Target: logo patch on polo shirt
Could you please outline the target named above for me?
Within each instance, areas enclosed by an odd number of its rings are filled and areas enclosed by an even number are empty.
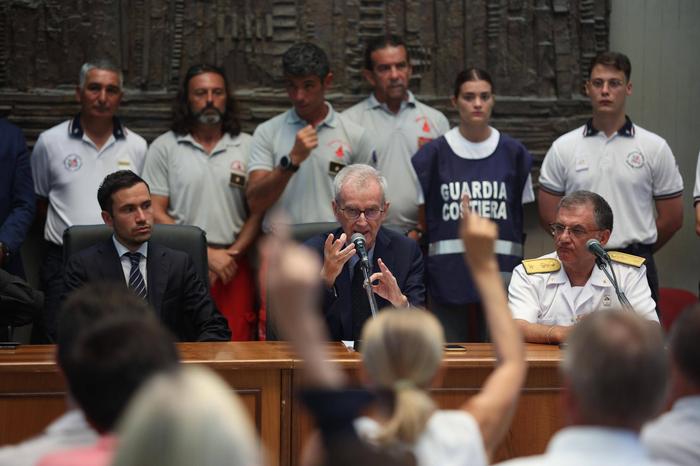
[[[626,162],[630,167],[635,168],[639,168],[644,167],[645,159],[642,153],[638,151],[633,151],[627,155]]]
[[[76,171],[80,169],[82,165],[82,160],[78,154],[69,154],[64,160],[64,167],[69,171]]]
[[[605,295],[603,296],[602,305],[604,307],[610,307],[612,303],[611,297],[609,295]]]
[[[343,169],[345,166],[345,164],[340,163],[332,161],[330,161],[329,164],[329,174],[331,177],[335,177],[339,171]]]
[[[244,173],[240,172],[232,171],[230,175],[230,179],[229,183],[231,187],[233,187],[244,188],[246,183],[246,177]]]

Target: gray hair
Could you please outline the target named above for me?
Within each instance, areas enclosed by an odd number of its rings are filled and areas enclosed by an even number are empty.
[[[666,395],[668,367],[661,327],[655,328],[649,322],[635,313],[621,310],[599,310],[588,316],[576,325],[567,340],[567,346],[561,366],[562,373],[570,380],[571,388],[585,421],[592,424],[624,427],[636,429],[658,412]]]
[[[114,72],[118,75],[119,87],[121,90],[123,87],[123,71],[111,61],[107,59],[98,59],[93,61],[84,63],[80,68],[79,77],[79,87],[83,90],[88,72],[94,69],[106,70]]]
[[[557,212],[562,208],[566,209],[587,204],[592,206],[597,227],[602,230],[613,230],[613,213],[611,208],[607,201],[601,196],[594,192],[583,190],[579,190],[568,194],[561,199],[557,207]]]
[[[369,165],[363,164],[353,164],[345,167],[337,173],[334,179],[334,196],[335,202],[339,204],[341,200],[341,192],[345,185],[349,183],[359,187],[366,187],[370,180],[376,181],[380,186],[382,194],[382,205],[386,202],[387,181],[380,171]]]

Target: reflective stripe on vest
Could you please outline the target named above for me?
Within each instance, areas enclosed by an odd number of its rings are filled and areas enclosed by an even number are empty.
[[[443,240],[434,242],[429,244],[429,256],[433,256],[449,254],[460,254],[464,252],[463,244],[461,239],[452,239],[450,240]],[[522,257],[523,255],[523,245],[515,242],[500,239],[495,241],[494,250],[495,253],[501,255],[508,255]]]

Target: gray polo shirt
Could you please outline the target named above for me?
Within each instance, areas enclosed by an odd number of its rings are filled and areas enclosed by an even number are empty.
[[[152,194],[169,197],[168,213],[179,224],[195,225],[206,231],[209,244],[228,245],[233,244],[247,217],[245,194],[247,164],[252,138],[249,134],[241,133],[233,138],[227,133],[220,139],[210,155],[204,149],[190,134],[182,136],[170,131],[158,137],[150,146],[144,169],[143,178],[149,183]]]
[[[263,224],[263,230],[270,231],[269,212],[277,208],[283,209],[292,224],[336,221],[331,206],[333,195],[333,179],[338,171],[347,165],[358,163],[376,165],[376,157],[373,146],[365,129],[336,113],[330,104],[326,103],[329,109],[327,116],[316,128],[318,135],[318,145],[291,178],[281,196],[266,215]],[[259,125],[254,133],[248,173],[258,170],[271,171],[278,166],[282,157],[289,154],[294,144],[297,132],[309,124],[300,118],[293,108]]]
[[[411,163],[411,158],[422,145],[440,136],[449,130],[449,122],[441,112],[416,100],[409,90],[407,99],[403,102],[397,115],[391,112],[385,104],[379,102],[373,94],[342,113],[343,116],[364,127],[370,135],[378,153],[378,168],[387,179],[388,187],[387,200],[391,203],[385,225],[397,227],[402,230],[409,230],[417,225],[418,205],[418,181]]]

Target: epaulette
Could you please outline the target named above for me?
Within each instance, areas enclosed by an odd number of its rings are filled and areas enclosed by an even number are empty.
[[[645,263],[646,259],[643,257],[638,256],[617,251],[608,251],[608,254],[612,261],[639,268]]]
[[[558,259],[552,258],[540,258],[538,259],[527,259],[522,261],[525,270],[528,274],[547,273],[555,272],[561,269],[561,265]]]

